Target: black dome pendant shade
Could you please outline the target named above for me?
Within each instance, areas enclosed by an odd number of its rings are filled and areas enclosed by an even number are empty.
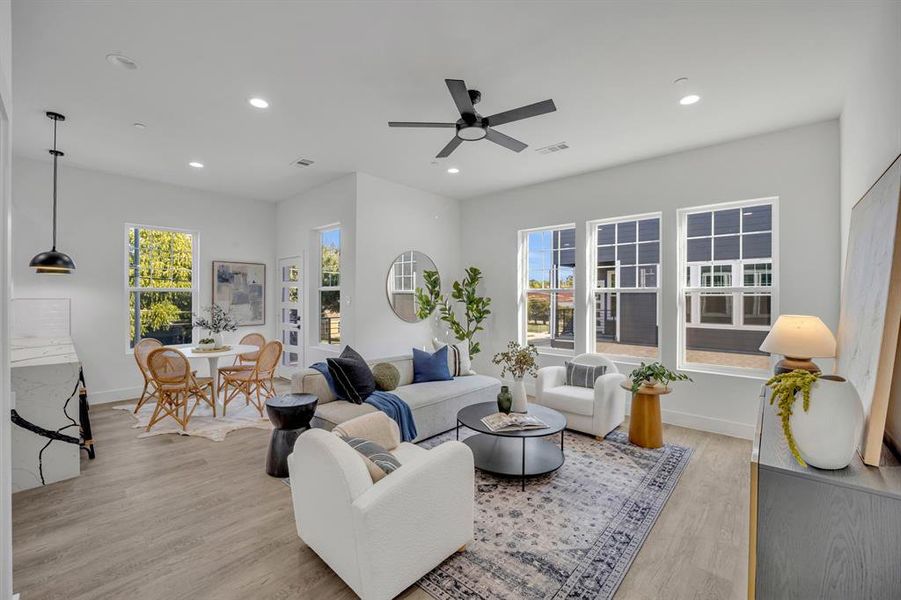
[[[52,246],[51,250],[39,253],[31,259],[29,266],[35,267],[37,273],[68,274],[75,269],[75,263],[67,254],[57,251],[56,247],[57,227],[57,164],[59,156],[64,156],[63,152],[57,150],[57,122],[66,120],[63,115],[55,112],[47,112],[46,116],[54,121],[53,149],[49,151],[53,158],[53,183],[52,206]]]

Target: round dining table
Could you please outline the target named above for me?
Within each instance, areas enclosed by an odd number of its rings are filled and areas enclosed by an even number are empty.
[[[201,351],[194,346],[176,345],[168,346],[178,350],[184,354],[188,359],[207,359],[212,380],[214,398],[218,400],[218,363],[220,358],[227,357],[234,357],[240,354],[256,352],[261,349],[254,345],[249,345],[233,344],[224,349],[212,351]]]

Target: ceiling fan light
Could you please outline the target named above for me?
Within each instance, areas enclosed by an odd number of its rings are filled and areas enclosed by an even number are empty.
[[[457,137],[465,141],[476,141],[485,138],[487,134],[487,129],[481,126],[474,125],[470,126],[464,126],[457,129]]]

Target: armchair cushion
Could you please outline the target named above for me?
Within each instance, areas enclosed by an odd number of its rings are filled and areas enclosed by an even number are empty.
[[[595,394],[594,389],[577,386],[563,385],[544,389],[540,401],[543,406],[566,413],[570,413],[592,417],[594,412]]]
[[[400,461],[383,447],[373,441],[362,438],[353,437],[349,438],[344,437],[340,438],[350,445],[353,449],[357,451],[363,460],[374,484],[379,481],[387,475],[398,469],[401,465]]]
[[[566,385],[593,389],[597,378],[605,374],[607,370],[606,365],[589,365],[565,361],[566,377]]]

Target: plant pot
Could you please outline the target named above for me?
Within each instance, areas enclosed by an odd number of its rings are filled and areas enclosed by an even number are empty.
[[[512,398],[511,412],[520,413],[527,413],[528,409],[527,396],[523,380],[520,378],[514,380],[513,384],[510,387],[510,391]]]
[[[498,411],[505,414],[509,414],[511,411],[512,403],[513,399],[508,386],[502,386],[500,392],[497,396]]]
[[[841,469],[850,464],[859,442],[864,418],[863,409],[858,393],[852,384],[843,378],[835,376],[823,376],[812,385],[808,412],[804,411],[801,393],[797,395],[789,424],[800,455],[808,465],[823,469]]]
[[[216,346],[215,342],[200,342],[197,347],[203,350],[210,350],[215,348]]]
[[[212,337],[214,341],[214,348],[223,348],[224,344],[222,333],[211,333],[210,337]]]

